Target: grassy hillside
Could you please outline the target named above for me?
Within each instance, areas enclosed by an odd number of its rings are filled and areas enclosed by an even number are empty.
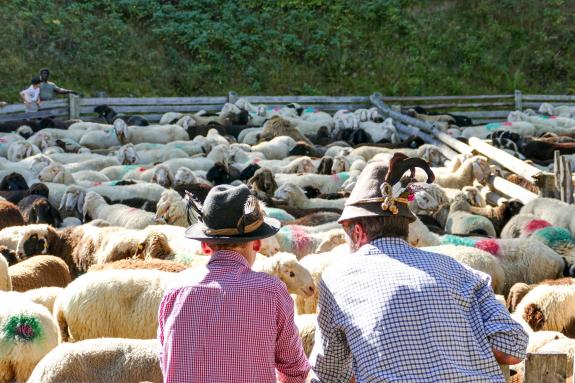
[[[232,89],[242,94],[322,94],[337,95],[368,94],[375,90],[394,95],[467,94],[510,92],[516,87],[528,92],[569,93],[575,86],[571,75],[575,72],[574,2],[563,0],[419,0],[244,0],[82,0],[3,0],[0,15],[0,99],[16,101],[18,92],[40,68],[46,66],[52,69],[54,82],[78,90],[88,96],[102,90],[113,96],[221,95]]]

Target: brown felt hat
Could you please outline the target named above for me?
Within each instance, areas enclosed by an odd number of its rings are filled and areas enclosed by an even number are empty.
[[[239,186],[221,185],[213,187],[205,198],[203,205],[188,195],[188,208],[199,222],[189,227],[185,233],[186,237],[204,242],[218,244],[227,244],[247,242],[272,236],[278,232],[281,225],[278,220],[265,216],[256,197],[252,195],[248,187],[243,184]]]
[[[415,221],[415,217],[408,207],[408,201],[411,191],[409,187],[410,183],[415,182],[415,168],[419,167],[427,173],[427,183],[432,183],[435,178],[433,173],[426,161],[420,158],[410,158],[401,153],[395,153],[389,163],[389,169],[384,162],[379,161],[368,163],[359,176],[354,188],[346,202],[341,216],[338,221],[340,223],[345,220],[363,217],[378,216],[407,217],[411,222]],[[404,173],[409,170],[411,175],[403,177]]]

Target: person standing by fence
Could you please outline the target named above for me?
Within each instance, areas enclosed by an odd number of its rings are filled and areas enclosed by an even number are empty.
[[[74,91],[59,87],[54,83],[49,81],[50,72],[48,68],[42,68],[39,73],[41,81],[40,90],[40,100],[45,101],[51,100],[55,98],[58,93],[63,95],[70,94],[78,94]]]
[[[318,322],[314,348],[310,356],[312,382],[347,383],[353,372],[358,382],[437,382],[504,383],[504,377],[498,364],[518,364],[525,356],[529,336],[511,317],[506,308],[495,298],[488,275],[465,266],[449,257],[411,247],[406,241],[410,223],[416,219],[408,208],[411,192],[409,184],[413,180],[402,175],[409,170],[414,177],[416,166],[426,171],[429,183],[434,181],[434,175],[426,162],[418,158],[409,158],[398,152],[389,163],[375,162],[368,164],[360,175],[339,220],[346,234],[353,253],[348,258],[326,268],[319,283]]]
[[[27,112],[37,112],[40,105],[40,96],[39,98],[40,90],[40,85],[41,81],[39,77],[35,76],[32,79],[29,87],[21,91],[19,95],[26,108]]]

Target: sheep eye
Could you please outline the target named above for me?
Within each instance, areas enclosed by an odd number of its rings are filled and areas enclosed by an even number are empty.
[[[294,276],[295,278],[295,273],[292,271],[290,271],[289,276],[293,278]]]

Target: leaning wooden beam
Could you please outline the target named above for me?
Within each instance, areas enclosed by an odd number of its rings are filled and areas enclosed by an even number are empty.
[[[537,354],[528,353],[525,362],[525,372],[524,383],[565,383],[567,379],[567,355],[559,353],[535,353]]]
[[[442,142],[451,147],[460,153],[464,154],[473,155],[473,148],[458,140],[436,129],[434,129],[433,133],[435,137]]]
[[[413,126],[421,130],[426,133],[431,134],[433,133],[433,125],[421,120],[403,114],[399,112],[394,111],[390,108],[382,101],[382,97],[380,93],[375,93],[370,96],[370,101],[379,109],[381,113],[387,115],[393,119],[401,122],[405,124]]]
[[[520,186],[508,181],[503,178],[496,176],[490,176],[488,180],[488,184],[494,189],[508,197],[514,198],[518,199],[525,204],[539,196],[527,190]],[[499,204],[499,200],[497,200],[496,204]],[[495,196],[490,197],[494,198]]]

